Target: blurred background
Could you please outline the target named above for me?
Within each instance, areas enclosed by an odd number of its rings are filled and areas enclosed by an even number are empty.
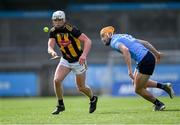
[[[127,68],[120,54],[102,45],[99,36],[99,32],[102,27],[109,25],[115,26],[117,33],[128,33],[139,39],[147,40],[159,50],[165,54],[161,61],[161,63],[156,66],[155,72],[152,78],[162,82],[172,82],[176,95],[180,95],[180,2],[173,0],[108,0],[85,0],[87,1],[79,0],[32,0],[28,1],[22,0],[0,0],[0,97],[23,96],[54,96],[53,85],[53,75],[58,61],[49,61],[50,57],[47,52],[48,33],[43,32],[43,27],[46,26],[51,27],[51,15],[53,11],[60,10],[65,11],[68,22],[70,22],[92,39],[92,49],[88,57],[88,63],[89,67],[87,73],[87,83],[97,95],[126,96],[135,96],[133,87],[127,73]],[[64,95],[80,95],[77,90],[74,80],[74,75],[71,73],[64,81]],[[156,89],[150,90],[151,91],[158,96],[162,95],[167,96],[163,91]],[[133,67],[135,67],[135,63],[133,61]]]

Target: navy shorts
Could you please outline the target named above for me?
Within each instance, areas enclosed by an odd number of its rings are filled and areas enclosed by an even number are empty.
[[[155,67],[155,59],[154,55],[150,52],[148,51],[144,58],[138,63],[137,68],[138,69],[140,73],[150,75],[152,75]]]

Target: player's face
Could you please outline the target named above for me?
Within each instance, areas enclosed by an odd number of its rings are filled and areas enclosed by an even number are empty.
[[[102,41],[104,45],[108,46],[110,43],[110,37],[106,34],[102,34],[101,37],[101,41]]]
[[[65,23],[66,22],[62,19],[54,19],[53,21],[53,25],[58,28],[63,26]]]

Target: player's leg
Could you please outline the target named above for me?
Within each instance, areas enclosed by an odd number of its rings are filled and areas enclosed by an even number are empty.
[[[85,83],[86,79],[86,74],[87,66],[86,64],[80,65],[77,61],[77,63],[72,64],[72,70],[76,75],[76,82],[78,90],[87,96],[90,100],[90,104],[89,113],[93,113],[96,109],[97,101],[98,101],[98,97],[93,95],[93,93],[90,87]]]
[[[162,89],[167,92],[171,99],[174,97],[174,91],[172,87],[172,84],[170,83],[162,83],[149,79],[145,85],[144,88],[157,88]],[[135,68],[134,75],[135,77],[138,73],[138,70],[136,69]]]
[[[56,109],[51,113],[54,114],[59,114],[60,112],[65,110],[65,108],[63,100],[63,93],[62,82],[68,73],[71,71],[70,68],[63,65],[60,64],[62,63],[59,63],[56,69],[54,77],[54,90],[58,101],[57,104],[58,102]]]
[[[76,81],[78,90],[84,94],[89,97],[90,101],[89,113],[93,113],[96,109],[97,101],[98,101],[98,97],[93,95],[93,93],[91,89],[88,85],[85,84],[86,74],[86,72],[81,73],[83,74],[76,74]]]
[[[150,75],[148,75],[140,73],[135,73],[134,80],[135,92],[141,96],[145,99],[153,103],[155,106],[154,110],[163,110],[165,107],[165,105],[156,98],[148,91],[145,89],[145,87],[149,79]]]
[[[157,83],[158,82],[150,79],[150,78],[144,86],[145,88],[163,88],[163,84],[160,83]],[[132,75],[137,76],[138,73],[138,70],[136,68],[133,75]],[[133,81],[132,81],[133,82]],[[134,84],[134,83],[133,83]]]
[[[163,90],[167,92],[171,99],[174,97],[174,91],[172,87],[172,84],[170,83],[162,83],[152,80],[148,80],[148,81],[145,87],[148,88],[158,88]]]
[[[150,76],[148,75],[143,74],[139,73],[136,73],[134,77],[134,82],[135,92],[147,100],[151,102],[154,102],[156,99],[153,95],[144,88]]]
[[[93,96],[92,89],[91,91],[90,87],[85,84],[86,74],[84,71],[82,74],[76,74],[76,82],[78,90],[84,94],[89,97],[90,100]]]

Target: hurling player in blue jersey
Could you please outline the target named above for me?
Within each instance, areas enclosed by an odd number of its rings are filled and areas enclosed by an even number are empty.
[[[160,83],[156,81],[149,79],[150,77],[153,73],[155,67],[155,63],[159,63],[161,55],[161,53],[156,50],[149,42],[135,38],[130,35],[126,34],[114,34],[114,27],[110,26],[108,26],[103,28],[100,32],[100,35],[101,39],[104,44],[104,45],[109,46],[115,50],[116,50],[122,54],[124,58],[128,68],[128,74],[131,79],[132,79],[135,90],[136,93],[141,96],[145,99],[153,103],[154,105],[153,111],[160,111],[164,109],[165,109],[165,104],[160,101],[156,98],[148,91],[145,89],[149,87],[162,89],[165,91],[169,94],[170,98],[173,98],[174,94],[171,83]],[[134,74],[132,73],[131,60],[131,59],[135,60],[137,63],[137,67],[134,72]]]

